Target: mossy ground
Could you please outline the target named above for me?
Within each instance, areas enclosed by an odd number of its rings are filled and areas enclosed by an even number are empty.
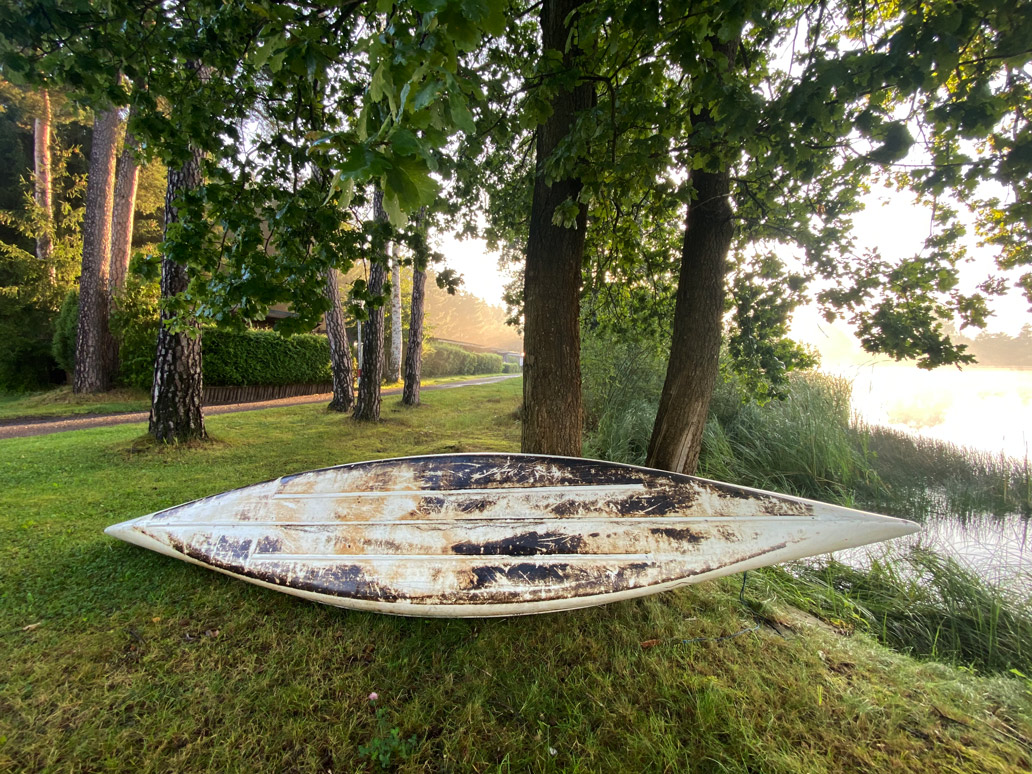
[[[420,620],[356,613],[310,604],[109,539],[100,530],[109,524],[201,496],[292,472],[360,459],[453,451],[516,450],[519,380],[427,394],[417,410],[386,398],[382,423],[362,425],[313,405],[211,417],[212,445],[157,449],[139,441],[141,425],[124,425],[0,443],[0,771],[355,771],[377,767],[359,748],[380,752],[399,771],[958,772],[1026,772],[1032,767],[1032,692],[1020,678],[990,678],[892,653],[861,636],[846,638],[799,622],[774,600],[765,614],[783,622],[781,635],[768,626],[732,639],[713,639],[751,627],[755,619],[737,600],[738,578],[640,600],[564,614],[502,620]],[[366,697],[378,692],[379,720]]]

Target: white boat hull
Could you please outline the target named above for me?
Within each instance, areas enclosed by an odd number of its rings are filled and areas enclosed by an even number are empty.
[[[353,464],[293,475],[199,500],[109,527],[106,532],[125,541],[260,585],[319,602],[353,609],[410,616],[489,617],[554,612],[634,598],[751,569],[902,536],[920,528],[912,522],[661,471],[583,459],[511,454],[465,454],[406,458]]]

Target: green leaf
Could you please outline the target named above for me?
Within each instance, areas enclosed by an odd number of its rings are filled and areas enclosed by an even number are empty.
[[[386,67],[384,63],[381,63],[374,72],[370,81],[369,90],[370,97],[373,102],[379,102],[383,97],[385,88],[388,88],[387,82]]]
[[[457,91],[452,91],[449,97],[449,111],[452,119],[456,126],[466,134],[474,134],[476,131],[475,121],[463,95]]]
[[[397,197],[387,192],[386,185],[384,187],[383,206],[390,222],[395,228],[401,228],[405,226],[407,222],[407,217]]]
[[[391,148],[396,155],[405,156],[414,156],[423,154],[423,148],[421,143],[417,136],[411,131],[405,128],[401,128],[394,131],[390,136],[389,140]]]

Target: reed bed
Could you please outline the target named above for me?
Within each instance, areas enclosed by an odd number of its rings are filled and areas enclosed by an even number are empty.
[[[1032,674],[1032,598],[986,580],[951,557],[920,548],[887,552],[872,558],[868,566],[862,569],[831,559],[818,563],[797,563],[788,568],[768,568],[759,573],[767,589],[793,605],[843,629],[865,631],[896,650],[912,655],[969,667],[986,672],[1004,672],[1015,669]]]

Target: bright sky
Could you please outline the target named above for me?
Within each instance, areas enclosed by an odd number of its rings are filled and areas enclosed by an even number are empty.
[[[510,279],[500,272],[498,267],[499,255],[488,251],[484,240],[477,239],[457,240],[451,234],[443,233],[438,235],[439,241],[437,248],[445,257],[445,265],[463,275],[464,281],[463,289],[496,306],[505,306],[503,298],[504,286]]]

